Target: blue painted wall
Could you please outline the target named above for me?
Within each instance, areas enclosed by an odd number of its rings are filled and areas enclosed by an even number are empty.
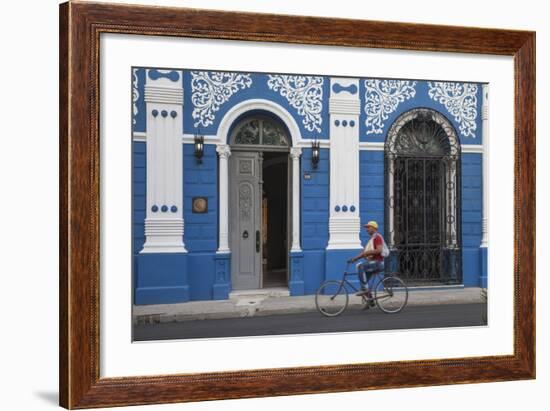
[[[320,149],[320,160],[316,169],[312,167],[311,158],[311,149],[307,149],[303,149],[301,159],[301,172],[300,176],[301,182],[301,242],[303,250],[325,249],[328,242],[329,192],[329,149]],[[311,178],[308,180],[304,178],[304,174],[309,174]]]
[[[305,295],[315,293],[325,276],[325,249],[327,245],[329,234],[328,230],[329,210],[329,149],[320,149],[320,160],[316,169],[311,162],[311,149],[302,149],[300,177],[301,181],[301,244],[303,252],[304,288]],[[303,174],[309,174],[312,179],[306,180]]]
[[[190,300],[197,300],[212,299],[215,274],[214,258],[218,242],[218,191],[217,186],[218,164],[217,155],[214,145],[205,145],[202,163],[198,163],[194,155],[194,144],[183,144],[183,163],[184,223],[184,243],[189,253],[188,258],[188,280],[190,287]],[[192,213],[192,197],[206,197],[208,201],[208,213]]]
[[[183,253],[143,253],[134,257],[135,290],[134,299],[135,304],[140,305],[170,303],[177,303],[189,301],[189,285],[187,281],[187,254]]]
[[[185,225],[184,238],[186,247],[189,252],[216,252],[218,231],[217,221],[218,217],[218,192],[217,188],[218,162],[214,145],[205,145],[202,164],[199,164],[194,155],[194,144],[183,144],[183,169],[184,217]],[[193,197],[206,197],[208,201],[208,213],[192,213],[192,201]]]
[[[213,288],[215,280],[215,252],[205,253],[200,252],[192,253],[194,252],[188,254],[188,281],[190,288],[190,300],[208,300],[213,299]]]
[[[132,236],[132,245],[133,255],[137,255],[143,247],[145,241],[144,226],[146,202],[146,143],[133,141],[132,144],[132,227],[133,231]]]
[[[481,241],[482,197],[482,154],[467,153],[462,155],[462,242],[463,264],[463,278],[465,286],[480,286],[481,264],[481,257],[479,248]]]
[[[384,155],[383,151],[367,151],[363,150],[360,154],[360,216],[362,225],[371,220],[377,221],[380,233],[384,236],[384,209],[385,205],[384,190]],[[364,246],[370,238],[366,230],[361,227],[360,239]]]

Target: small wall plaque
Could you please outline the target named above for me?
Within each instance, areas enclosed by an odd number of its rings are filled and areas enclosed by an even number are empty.
[[[193,197],[192,202],[192,212],[195,213],[207,213],[208,209],[208,199],[205,197]]]

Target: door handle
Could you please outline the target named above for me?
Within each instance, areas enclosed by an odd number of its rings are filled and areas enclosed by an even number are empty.
[[[260,252],[260,232],[258,229],[256,232],[256,252]]]

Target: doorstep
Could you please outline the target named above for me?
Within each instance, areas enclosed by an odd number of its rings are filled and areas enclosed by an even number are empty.
[[[245,290],[234,290],[229,293],[229,299],[232,300],[246,298],[254,298],[256,297],[261,298],[261,297],[265,298],[274,297],[272,298],[285,297],[289,297],[290,295],[289,289],[285,287],[272,287],[268,288]]]

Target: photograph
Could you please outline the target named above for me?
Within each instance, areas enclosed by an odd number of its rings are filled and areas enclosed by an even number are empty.
[[[489,84],[469,82],[458,79],[441,80],[319,75],[312,73],[278,73],[133,66],[128,74],[128,97],[132,126],[131,144],[131,188],[132,256],[132,313],[133,341],[193,339],[487,326],[488,191],[487,157]]]
[[[59,405],[72,409],[369,391],[421,387],[478,383],[535,379],[535,193],[535,141],[536,33],[526,25],[474,26],[467,20],[393,19],[394,14],[375,16],[327,12],[309,16],[304,10],[270,12],[90,2],[78,0],[59,4]]]

